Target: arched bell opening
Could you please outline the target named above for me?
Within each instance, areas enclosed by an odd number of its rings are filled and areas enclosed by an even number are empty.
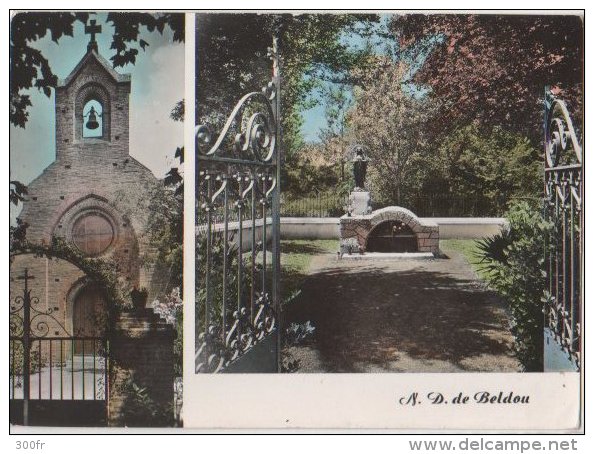
[[[76,95],[74,104],[75,118],[74,124],[75,140],[98,140],[111,141],[111,101],[108,89],[95,82],[90,82],[79,89]]]
[[[103,138],[103,106],[99,100],[95,99],[90,99],[84,104],[82,115],[83,115],[82,122],[82,138]]]
[[[381,222],[368,234],[366,252],[418,252],[418,243],[416,235],[410,226],[399,220],[392,220]]]

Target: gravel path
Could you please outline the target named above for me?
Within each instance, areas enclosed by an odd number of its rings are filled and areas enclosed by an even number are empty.
[[[512,354],[512,336],[508,328],[509,323],[504,304],[493,292],[486,290],[462,255],[452,250],[442,250],[450,258],[423,260],[388,261],[356,261],[338,260],[335,255],[324,254],[314,257],[300,296],[286,307],[285,321],[300,323],[310,320],[316,329],[313,337],[302,345],[285,348],[283,355],[298,361],[298,372],[513,372],[521,370],[519,364]]]

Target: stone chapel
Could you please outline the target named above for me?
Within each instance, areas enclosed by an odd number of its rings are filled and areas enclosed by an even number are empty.
[[[28,224],[26,236],[29,241],[50,243],[52,236],[62,237],[86,256],[109,259],[117,263],[121,279],[125,280],[129,287],[148,290],[147,305],[165,291],[168,275],[163,266],[145,263],[144,257],[150,252],[147,227],[151,192],[163,185],[148,168],[129,155],[129,124],[131,75],[117,73],[100,54],[93,33],[84,56],[68,76],[59,82],[55,90],[55,161],[28,185],[28,194],[19,218]],[[42,310],[50,309],[71,335],[98,336],[100,328],[94,325],[94,315],[108,304],[102,292],[76,267],[66,261],[25,255],[16,257],[11,266],[11,299],[22,292],[22,282],[17,279],[26,267],[34,279],[31,283],[32,296],[37,297]]]

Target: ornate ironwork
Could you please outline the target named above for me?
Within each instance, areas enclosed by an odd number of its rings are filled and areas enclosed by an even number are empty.
[[[582,284],[583,222],[583,175],[582,148],[566,106],[562,100],[548,99],[545,120],[545,219],[551,223],[551,236],[547,238],[545,264],[547,272],[548,292],[545,310],[545,325],[551,332],[557,342],[579,369],[580,365]]]
[[[25,287],[22,295],[18,295],[14,298],[10,308],[10,332],[12,336],[23,336],[25,326],[29,327],[29,336],[36,338],[44,338],[50,336],[54,336],[71,337],[71,335],[60,321],[53,315],[59,310],[56,308],[48,308],[45,312],[39,308],[40,301],[38,297],[31,295],[31,290],[28,286],[28,282],[35,278],[29,274],[26,268],[24,274],[20,279],[25,280]],[[30,316],[27,324],[22,314],[26,305],[28,307]]]
[[[41,311],[39,299],[33,295],[29,284],[34,278],[26,268],[23,275],[16,278],[24,282],[23,293],[15,297],[10,305],[10,399],[23,401],[23,425],[29,424],[29,401],[34,400],[107,400],[107,342],[104,338],[84,336],[72,336],[56,317],[57,307]]]
[[[276,41],[272,54],[274,65],[274,77],[262,90],[248,93],[238,101],[215,141],[208,125],[198,125],[195,130],[198,170],[197,193],[197,277],[199,284],[197,295],[197,339],[195,363],[196,372],[218,372],[243,355],[278,327],[279,308],[280,248],[279,238],[280,226],[279,177],[280,168],[279,135],[279,83]]]

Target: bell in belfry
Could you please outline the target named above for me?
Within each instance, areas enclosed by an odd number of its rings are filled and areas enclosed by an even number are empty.
[[[91,106],[91,108],[88,115],[88,120],[86,124],[86,128],[92,130],[96,130],[99,126],[99,124],[97,120],[96,113],[94,106]]]

